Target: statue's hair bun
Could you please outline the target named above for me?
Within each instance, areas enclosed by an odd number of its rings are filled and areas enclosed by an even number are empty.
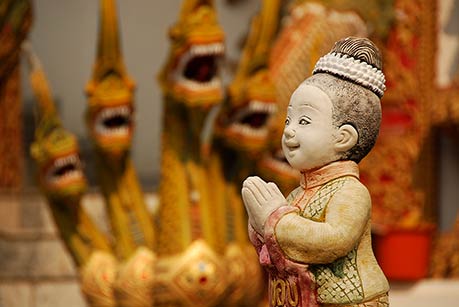
[[[382,72],[382,59],[379,50],[375,44],[366,38],[348,37],[337,42],[329,53],[319,59],[313,71],[313,74],[320,73],[327,73],[360,85],[374,92],[378,97],[382,97],[386,88],[385,85],[385,78]]]

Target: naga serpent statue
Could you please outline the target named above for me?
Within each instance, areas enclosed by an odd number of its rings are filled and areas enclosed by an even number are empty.
[[[263,0],[261,5],[259,13],[253,17],[248,35],[233,80],[227,89],[227,96],[216,122],[216,136],[214,141],[213,160],[224,176],[223,191],[219,194],[224,197],[224,203],[226,210],[226,238],[228,245],[226,252],[227,261],[231,269],[232,278],[237,281],[234,285],[234,290],[226,301],[228,306],[240,305],[251,306],[256,305],[263,293],[264,283],[258,262],[258,258],[249,242],[246,229],[247,218],[240,195],[242,179],[255,171],[256,160],[260,157],[267,141],[268,133],[268,124],[275,113],[277,108],[274,87],[271,81],[267,65],[271,45],[277,33],[281,0]]]
[[[36,164],[39,185],[48,202],[49,207],[64,243],[72,256],[75,263],[83,276],[83,280],[92,290],[87,294],[92,306],[115,306],[112,288],[116,271],[116,259],[112,255],[111,243],[99,229],[91,218],[86,212],[82,204],[82,198],[85,192],[87,183],[80,160],[79,147],[76,136],[64,128],[59,117],[43,70],[38,59],[28,44],[24,44],[23,48],[26,52],[30,69],[30,81],[38,102],[37,115],[37,122],[34,141],[30,148],[31,155]],[[99,267],[98,273],[86,278],[84,272],[93,267]]]
[[[145,246],[151,249],[154,244],[154,233],[153,224],[147,209],[130,153],[133,130],[133,116],[134,108],[133,95],[134,83],[127,75],[120,49],[114,0],[101,0],[101,13],[97,57],[94,65],[92,78],[87,85],[88,105],[86,117],[90,137],[94,143],[97,173],[101,189],[106,201],[109,218],[114,236],[117,242],[117,255],[122,259],[126,259],[133,254],[137,246]]]
[[[223,180],[222,176],[212,170],[212,160],[209,156],[209,144],[204,135],[208,125],[208,115],[222,102],[224,94],[220,71],[219,59],[224,55],[224,33],[217,20],[214,1],[184,0],[182,4],[178,20],[169,30],[171,45],[168,59],[159,76],[164,102],[160,187],[159,192],[160,205],[158,215],[159,222],[156,251],[158,255],[157,274],[153,291],[158,306],[214,306],[221,303],[228,290],[230,283],[227,264],[223,257],[226,243],[224,239],[225,223],[224,205],[219,200],[219,193]]]
[[[100,19],[99,36],[96,61],[94,65],[92,78],[87,85],[88,106],[86,116],[86,121],[94,147],[94,153],[99,184],[104,198],[113,237],[115,241],[114,255],[120,261],[114,286],[116,299],[119,306],[151,306],[153,299],[151,292],[151,288],[154,276],[154,268],[155,256],[153,252],[154,242],[154,228],[151,216],[147,208],[130,153],[133,130],[133,122],[134,104],[133,97],[134,83],[127,75],[121,52],[115,4],[115,0],[100,0]],[[98,275],[99,268],[94,266],[83,277],[87,276]],[[91,290],[83,278],[82,288],[87,292]]]
[[[44,74],[38,64],[32,65],[31,81],[40,105],[40,123],[36,130],[36,140],[30,151],[38,164],[40,185],[48,199],[50,207],[59,230],[81,274],[82,290],[91,306],[96,307],[133,306],[140,307],[152,305],[153,298],[151,294],[155,257],[152,251],[154,240],[153,222],[146,208],[144,200],[129,153],[132,134],[132,117],[133,107],[132,96],[133,84],[126,75],[120,51],[114,2],[110,0],[101,0],[101,19],[98,52],[92,80],[88,85],[89,106],[87,114],[87,121],[91,136],[95,145],[95,154],[101,189],[104,196],[114,242],[109,241],[95,226],[81,204],[81,199],[86,183],[79,159],[77,139],[72,134],[63,129],[54,106]],[[39,63],[36,59],[31,63]]]

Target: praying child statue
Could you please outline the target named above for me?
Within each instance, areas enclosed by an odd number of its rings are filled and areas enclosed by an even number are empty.
[[[369,39],[350,37],[337,42],[331,51],[317,62],[312,75],[300,84],[291,97],[287,112],[282,140],[283,151],[289,163],[302,174],[300,185],[286,199],[274,183],[268,183],[257,177],[249,177],[243,182],[242,195],[249,218],[249,236],[259,255],[260,262],[269,273],[269,301],[271,307],[282,306],[362,307],[366,306],[377,307],[389,306],[388,295],[389,285],[373,254],[371,243],[371,200],[369,192],[359,180],[358,164],[372,148],[378,135],[381,118],[380,100],[385,90],[381,56],[376,46]]]

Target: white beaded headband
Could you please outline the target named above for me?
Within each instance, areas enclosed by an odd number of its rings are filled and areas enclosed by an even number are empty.
[[[331,74],[354,82],[374,92],[378,97],[382,97],[386,88],[384,75],[381,70],[365,62],[345,54],[335,52],[331,52],[320,58],[316,64],[312,74],[323,72]]]

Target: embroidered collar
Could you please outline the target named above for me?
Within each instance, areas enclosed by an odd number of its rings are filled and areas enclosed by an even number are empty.
[[[309,171],[305,171],[301,172],[301,179],[300,184],[303,189],[309,189],[318,186],[322,185],[334,179],[345,176],[353,176],[359,179],[359,166],[353,161],[347,160],[345,161],[336,161],[328,164],[320,168]]]

